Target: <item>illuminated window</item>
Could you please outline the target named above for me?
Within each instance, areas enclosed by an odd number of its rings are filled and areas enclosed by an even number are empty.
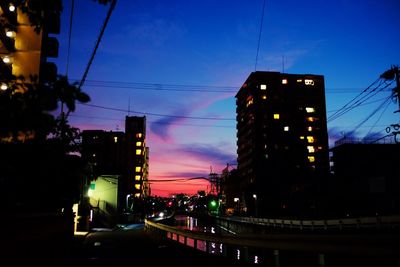
[[[137,172],[141,172],[141,167],[137,166],[136,168],[135,166],[135,171]]]
[[[11,57],[7,56],[4,56],[2,59],[4,63],[9,64],[13,63],[12,62],[12,61]]]
[[[140,184],[135,184],[135,189],[141,190],[140,189]]]
[[[273,118],[277,120],[280,119],[280,114],[275,114],[274,113]]]
[[[141,176],[139,175],[135,175],[135,180],[139,181],[140,179],[141,181]]]
[[[141,149],[136,149],[136,155],[141,155],[142,151]]]
[[[136,138],[142,138],[143,134],[142,136],[142,133],[137,133],[136,136]]]
[[[265,96],[264,94],[262,97],[263,100],[266,100],[267,98],[266,94]]]
[[[308,143],[314,143],[315,140],[313,136],[307,136],[307,139]]]
[[[314,80],[310,79],[306,79],[304,80],[305,84],[306,85],[313,86],[314,84]]]
[[[306,112],[309,113],[314,113],[315,111],[316,110],[312,107],[306,107]]]
[[[6,32],[6,36],[10,38],[15,38],[16,36],[16,32],[11,30],[7,30]]]
[[[287,79],[282,79],[282,84],[287,84],[288,83]]]
[[[315,118],[313,117],[307,117],[307,121],[311,122],[315,121]]]
[[[11,2],[9,5],[9,11],[11,12],[15,12],[16,8]]]
[[[308,128],[309,133],[310,132],[314,129],[310,126]]]
[[[114,137],[114,142],[117,143],[118,141],[118,137]]]
[[[8,89],[8,88],[7,84],[3,83],[2,83],[0,87],[1,91],[2,89],[3,91]]]
[[[314,153],[315,151],[315,150],[314,146],[307,146],[308,152],[309,153]]]
[[[246,107],[247,107],[252,104],[253,104],[253,97],[251,96],[250,95],[247,99]]]
[[[142,142],[138,141],[140,142],[136,142],[136,146],[142,146]]]
[[[297,82],[300,83],[302,82],[302,79],[297,79]]]
[[[289,131],[289,126],[285,126],[284,129],[284,131],[287,131],[285,132]]]
[[[261,84],[260,87],[261,90],[266,90],[267,89],[267,85],[265,84]]]
[[[303,140],[304,138],[304,136],[300,136],[300,139]]]
[[[308,156],[309,163],[310,162],[315,162],[315,157],[313,156]]]
[[[135,195],[135,198],[140,198],[140,193],[135,193],[134,197]]]

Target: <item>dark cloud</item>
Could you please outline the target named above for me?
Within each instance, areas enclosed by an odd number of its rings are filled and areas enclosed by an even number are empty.
[[[211,163],[215,163],[224,164],[229,163],[236,162],[236,154],[232,154],[227,152],[221,148],[221,146],[206,144],[190,144],[188,145],[182,145],[179,150],[184,153],[198,159],[208,161]]]

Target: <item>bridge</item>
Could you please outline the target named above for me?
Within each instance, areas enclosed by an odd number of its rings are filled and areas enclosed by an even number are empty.
[[[361,266],[400,266],[400,216],[392,216],[336,219],[328,220],[299,220],[214,216],[210,225],[223,229],[220,233],[213,232],[195,231],[186,230],[162,221],[156,222],[149,220],[145,221],[145,229],[160,238],[207,253],[236,259],[238,263],[255,264],[278,267],[293,266],[342,266],[348,265]]]

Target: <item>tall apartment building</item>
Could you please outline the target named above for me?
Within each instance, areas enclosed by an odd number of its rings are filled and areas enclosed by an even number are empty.
[[[140,207],[144,198],[150,195],[150,187],[148,182],[149,166],[149,149],[146,145],[146,117],[127,116],[125,123],[125,132],[118,132],[98,130],[84,130],[82,133],[82,156],[86,162],[90,163],[95,177],[102,175],[106,175],[118,177],[118,210],[121,212],[138,212],[138,204]]]
[[[148,158],[149,150],[146,146],[146,117],[131,116],[127,116],[125,122],[125,128],[127,152],[127,166],[128,172],[125,180],[120,188],[128,200],[128,202],[131,197],[133,205],[137,199],[138,200],[150,195],[150,190],[148,180]]]
[[[238,172],[240,177],[241,199],[250,214],[261,216],[280,215],[305,215],[315,209],[316,200],[321,192],[323,184],[329,172],[329,163],[328,140],[326,120],[325,94],[324,77],[320,75],[306,75],[256,71],[251,73],[236,95]]]
[[[33,25],[27,14],[23,12],[19,6],[14,5],[13,1],[3,0],[0,4],[0,15],[1,19],[0,28],[0,54],[1,58],[0,65],[0,76],[1,90],[7,90],[11,85],[11,75],[17,76],[17,81],[21,81],[19,77],[23,76],[26,82],[43,82],[55,79],[57,74],[57,68],[55,64],[46,59],[53,57],[58,57],[58,41],[55,37],[51,35],[60,33],[60,15],[62,7],[61,0],[49,1],[28,1],[24,7],[35,16],[37,24]],[[35,75],[38,80],[31,80]]]

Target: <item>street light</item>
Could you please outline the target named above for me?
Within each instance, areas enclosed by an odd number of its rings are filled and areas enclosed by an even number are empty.
[[[239,199],[240,198],[236,197],[235,196],[234,201],[236,203],[236,207],[238,214],[240,212],[240,208],[239,204],[240,206]]]
[[[253,194],[254,201],[255,207],[255,217],[259,216],[258,215],[257,199],[257,195],[255,194]]]

